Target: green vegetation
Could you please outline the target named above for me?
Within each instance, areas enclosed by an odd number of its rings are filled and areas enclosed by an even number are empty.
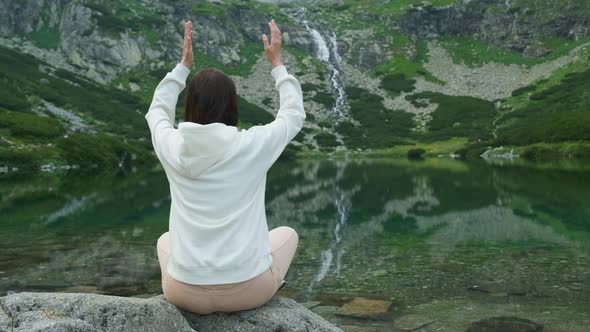
[[[406,96],[406,99],[415,104],[421,99],[428,99],[430,102],[438,104],[437,109],[432,114],[432,119],[428,125],[428,132],[424,134],[424,138],[428,140],[443,140],[454,137],[466,137],[472,140],[486,140],[492,138],[492,133],[493,121],[496,115],[495,107],[493,103],[478,98],[461,96],[450,96],[432,92],[424,92]]]
[[[21,149],[13,149],[0,146],[0,166],[9,166],[11,169],[17,167],[20,174],[26,174],[38,171],[40,165],[46,162],[59,159],[59,151],[55,149],[51,149],[44,146],[40,147],[28,147]]]
[[[239,54],[242,61],[238,64],[233,64],[225,65],[212,56],[205,53],[201,50],[197,48],[193,48],[195,59],[196,70],[213,67],[218,69],[229,75],[246,76],[250,74],[253,66],[256,62],[259,56],[263,56],[264,50],[261,44],[257,42],[249,40],[245,46],[240,49]]]
[[[336,138],[336,136],[330,133],[326,132],[320,132],[314,136],[314,138],[320,147],[325,148],[333,148],[339,146],[339,144]]]
[[[7,162],[12,167],[17,167],[23,171],[36,169],[43,163],[52,161],[57,163],[72,162],[78,163],[85,158],[103,168],[117,167],[120,159],[112,158],[114,154],[120,158],[124,151],[136,154],[135,164],[150,159],[149,132],[143,115],[149,106],[136,97],[117,90],[95,84],[65,70],[56,70],[52,76],[39,70],[40,65],[44,63],[31,56],[0,46],[0,128],[0,135],[17,145],[2,149],[0,159]],[[118,135],[106,138],[104,135],[76,134],[67,139],[63,137],[65,130],[57,119],[50,117],[42,117],[31,113],[31,108],[39,99],[43,99],[59,107],[73,111],[84,118],[86,123],[99,131],[108,131]],[[39,147],[37,143],[54,142],[63,142],[54,145]],[[68,152],[77,147],[81,147],[76,152],[85,152],[76,157],[74,153]],[[80,137],[81,143],[73,142],[72,137]],[[119,143],[128,139],[129,143]]]
[[[586,155],[584,141],[590,139],[590,117],[587,92],[590,79],[587,68],[590,58],[586,51],[571,65],[560,68],[550,77],[514,91],[511,97],[502,101],[499,114],[492,102],[466,96],[451,96],[430,92],[420,92],[405,97],[417,107],[427,106],[423,99],[439,105],[423,132],[414,131],[413,114],[385,108],[381,97],[359,87],[347,87],[351,119],[336,123],[325,119],[319,123],[320,127],[336,131],[350,149],[369,149],[398,156],[432,155],[436,149],[422,148],[438,142],[463,142],[454,147],[468,155],[477,155],[489,146],[517,146],[524,157],[539,159],[543,154],[581,156]],[[62,137],[66,131],[57,119],[30,114],[33,106],[41,105],[40,98],[80,116],[88,124],[99,132],[108,131],[130,140],[130,146],[115,146],[108,136],[99,134],[96,139],[101,141],[97,155],[88,157],[96,164],[113,162],[124,150],[138,146],[149,151],[148,131],[142,116],[148,108],[155,86],[175,64],[167,64],[161,69],[148,71],[138,69],[125,73],[107,87],[99,86],[75,74],[61,70],[39,70],[41,61],[0,46],[0,135],[18,145],[50,141]],[[345,31],[360,30],[383,49],[389,60],[371,69],[369,74],[381,81],[380,88],[388,92],[391,97],[414,92],[417,77],[443,84],[424,68],[429,56],[426,39],[392,28],[390,23],[408,11],[454,4],[457,0],[401,0],[397,1],[359,0],[345,0],[337,4],[319,3],[310,4],[306,15],[307,19],[331,26],[339,35]],[[479,41],[471,37],[447,36],[439,39],[448,50],[455,62],[475,66],[492,61],[529,67],[562,56],[590,39],[539,38],[532,46],[548,55],[541,58],[531,58]],[[152,45],[159,42],[158,30],[165,25],[165,13],[138,0],[97,0],[82,4],[90,9],[103,34],[119,37],[120,32],[145,37]],[[187,4],[188,16],[235,25],[234,18],[245,16],[254,20],[275,18],[288,31],[293,22],[277,5],[249,0],[224,0],[220,2],[197,1]],[[230,75],[247,76],[263,53],[259,40],[251,40],[248,31],[238,52],[240,59],[229,64],[221,64],[218,49],[195,47],[196,70],[206,67],[215,67]],[[549,0],[545,6],[536,0],[514,0],[509,13],[518,19],[534,17],[539,22],[555,20],[560,5],[559,0]],[[275,118],[263,109],[239,97],[240,126],[247,127],[270,122]],[[301,73],[316,73],[322,81],[326,78],[324,65],[303,50],[285,45],[285,52],[294,58]],[[59,46],[60,34],[58,29],[45,26],[25,36],[40,48],[53,49]],[[335,102],[335,96],[320,85],[301,82],[306,98],[331,109]],[[306,138],[313,138],[323,149],[338,146],[337,136],[325,130],[312,130]],[[75,160],[63,145],[49,149],[52,158],[59,160]],[[576,2],[578,16],[590,12],[590,5]],[[139,85],[139,91],[125,92],[115,88],[120,85],[126,88],[132,83]],[[27,147],[15,160],[25,160],[33,147]],[[80,137],[79,151],[85,148],[89,137]],[[179,98],[178,110],[183,109],[184,91]],[[273,99],[268,97],[261,102],[271,108]],[[488,10],[505,10],[492,4]],[[313,120],[313,115],[308,113],[308,121]],[[565,151],[560,144],[569,144]]]
[[[56,119],[49,117],[43,117],[31,114],[18,112],[8,111],[0,109],[0,129],[10,137],[23,138],[34,142],[39,140],[44,141],[48,139],[57,137],[61,135],[65,132],[63,127]]]
[[[405,74],[390,74],[383,77],[382,80],[381,87],[395,95],[399,95],[402,92],[410,92],[414,90],[414,85],[416,81],[413,79],[406,79]]]
[[[28,33],[27,38],[31,40],[37,47],[47,49],[54,49],[58,48],[60,40],[60,33],[58,28],[52,28],[44,27],[42,29]]]
[[[557,84],[542,89],[538,86],[546,86],[553,78],[522,89],[513,94],[518,101],[510,100],[517,107],[513,110],[502,113],[496,122],[496,137],[480,142],[474,142],[456,152],[469,159],[478,157],[490,147],[503,146],[507,149],[514,149],[516,154],[530,160],[547,160],[571,158],[580,159],[590,158],[590,148],[587,142],[590,138],[590,69],[583,72],[571,72],[558,76],[564,78]]]
[[[525,159],[537,161],[563,159],[590,159],[590,143],[586,142],[563,142],[561,143],[539,143],[522,147],[516,149],[516,152]]]
[[[121,134],[131,138],[146,137],[147,126],[142,114],[138,114],[136,110],[143,113],[148,109],[148,105],[137,98],[119,90],[111,89],[95,84],[67,71],[57,70],[54,77],[39,71],[39,65],[43,63],[31,56],[14,51],[0,46],[0,89],[2,96],[13,96],[14,98],[1,99],[0,106],[11,111],[28,111],[31,106],[27,100],[28,96],[37,96],[60,107],[75,110],[93,119],[101,121],[107,125],[97,124],[98,129],[105,128],[114,133]],[[44,79],[47,83],[42,83]]]
[[[239,95],[238,103],[239,113],[238,112],[240,121],[246,124],[246,126],[265,124],[272,122],[275,117],[263,109],[254,104],[249,102],[245,99]]]
[[[465,138],[451,138],[451,139],[432,142],[411,142],[407,144],[399,145],[386,148],[373,150],[369,153],[363,153],[372,158],[396,158],[400,159],[407,158],[408,151],[412,149],[422,149],[426,151],[423,155],[425,157],[436,157],[440,155],[444,155],[447,156],[454,153],[458,150],[463,148],[469,141]]]
[[[374,74],[379,75],[397,75],[402,76],[406,79],[410,79],[419,75],[427,76],[431,75],[424,69],[422,61],[413,61],[409,60],[403,56],[394,56],[392,59],[376,67],[373,71]]]
[[[344,3],[330,6],[335,10],[341,12],[356,13],[360,12],[394,17],[402,14],[409,9],[414,7],[422,5],[440,7],[456,3],[456,0],[403,0],[391,1],[369,0],[345,0]]]
[[[534,65],[558,58],[566,54],[576,47],[588,42],[590,42],[590,38],[583,39],[575,41],[564,39],[544,39],[538,42],[541,44],[538,47],[545,45],[550,52],[547,56],[539,58],[527,57],[520,53],[504,49],[485,42],[466,37],[458,36],[449,36],[441,39],[442,44],[449,52],[455,63],[464,63],[469,66],[476,66],[491,62],[495,62],[505,64],[516,64],[530,67]]]
[[[567,74],[560,84],[535,93],[531,95],[528,104],[504,115],[498,122],[498,130],[497,145],[525,145],[543,142],[552,143],[582,140],[590,140],[590,69],[584,72]]]
[[[206,1],[202,1],[200,2],[196,2],[191,5],[191,10],[196,13],[206,16],[218,17],[223,15],[226,9],[223,5],[218,3]]]
[[[99,26],[107,35],[116,36],[123,32],[129,30],[134,33],[141,33],[148,35],[148,39],[155,43],[154,34],[150,37],[148,32],[155,27],[159,27],[165,24],[162,14],[148,9],[136,0],[121,1],[103,0],[85,4],[83,5],[93,10],[92,17],[97,20]]]
[[[371,94],[367,90],[357,87],[347,87],[346,91],[350,101],[350,113],[354,119],[360,123],[359,127],[350,122],[346,121],[340,122],[336,129],[343,137],[343,140],[346,146],[353,149],[360,148],[364,149],[369,148],[384,148],[402,144],[409,138],[413,124],[412,115],[406,112],[389,110],[384,107],[382,102],[383,98],[377,95]]]
[[[94,168],[111,169],[118,167],[119,162],[131,157],[131,155],[135,155],[135,164],[142,164],[153,161],[153,159],[148,151],[137,146],[127,143],[116,136],[104,134],[99,134],[95,135],[80,133],[74,133],[64,137],[59,138],[55,143],[61,151],[61,154],[68,164],[79,165],[82,171],[92,172]]]
[[[530,92],[534,91],[536,88],[535,84],[530,86],[527,86],[513,91],[512,94],[513,97],[516,97],[524,94]]]
[[[317,92],[316,92],[315,96],[311,98],[314,101],[325,106],[327,109],[331,109],[335,104],[336,102],[336,98],[335,98],[333,93],[328,93],[320,91],[319,91]]]
[[[426,150],[421,148],[413,148],[409,150],[408,149],[407,155],[408,159],[417,160],[421,160],[426,152]]]

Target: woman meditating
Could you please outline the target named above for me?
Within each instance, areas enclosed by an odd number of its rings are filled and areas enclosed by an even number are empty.
[[[281,34],[273,19],[269,24],[272,37],[262,36],[265,51],[272,68],[271,74],[280,95],[280,107],[274,121],[268,124],[239,130],[236,88],[232,79],[216,69],[202,69],[191,78],[185,101],[184,121],[174,128],[176,104],[193,63],[192,36],[192,22],[186,21],[182,61],[157,85],[146,119],[150,129],[154,150],[164,169],[170,185],[171,199],[169,230],[158,239],[157,252],[162,274],[162,285],[164,296],[168,301],[185,310],[201,314],[219,311],[236,311],[254,308],[265,304],[282,285],[298,244],[298,235],[291,227],[278,227],[269,232],[265,212],[265,189],[267,172],[288,144],[301,129],[305,118],[300,84],[281,63]]]

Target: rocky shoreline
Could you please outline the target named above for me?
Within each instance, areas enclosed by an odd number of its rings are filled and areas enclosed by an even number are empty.
[[[184,311],[166,301],[162,295],[145,299],[81,293],[37,293],[24,292],[10,294],[0,298],[0,332],[37,332],[68,331],[87,332],[110,331],[142,332],[157,331],[201,332],[210,331],[254,331],[258,332],[271,331],[324,331],[328,332],[341,330],[295,301],[281,296],[275,296],[265,305],[255,309],[232,313],[215,313],[207,315],[199,315]]]

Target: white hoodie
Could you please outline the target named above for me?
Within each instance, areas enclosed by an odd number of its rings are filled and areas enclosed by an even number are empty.
[[[305,118],[301,88],[296,78],[289,74],[284,66],[279,66],[270,71],[280,95],[280,108],[274,121],[265,125],[252,127],[247,130],[219,123],[204,125],[188,122],[181,122],[176,130],[173,125],[178,96],[185,87],[189,69],[180,63],[157,85],[149,111],[145,116],[151,129],[153,147],[164,168],[170,185],[171,201],[169,228],[171,246],[167,271],[174,279],[188,284],[205,285],[235,283],[251,279],[261,274],[270,267],[272,260],[265,210],[265,196],[266,174],[288,144],[301,129]]]

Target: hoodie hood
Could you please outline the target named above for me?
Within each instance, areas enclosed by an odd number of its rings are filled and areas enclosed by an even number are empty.
[[[238,140],[238,128],[220,123],[215,123],[204,125],[191,122],[183,122],[178,125],[178,129],[182,138],[179,160],[183,170],[184,175],[193,178],[197,177],[203,172],[210,167],[229,156],[236,148],[239,144]]]

